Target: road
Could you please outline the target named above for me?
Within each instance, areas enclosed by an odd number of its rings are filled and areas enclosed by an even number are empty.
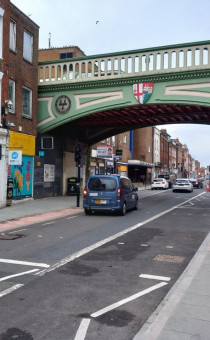
[[[43,340],[131,340],[160,303],[184,270],[209,232],[210,204],[210,195],[201,189],[195,189],[193,193],[174,193],[170,190],[164,191],[151,191],[139,192],[139,210],[128,212],[125,216],[99,215],[87,216],[83,213],[20,228],[7,235],[9,239],[0,239],[0,301],[1,307],[0,330],[0,339]]]

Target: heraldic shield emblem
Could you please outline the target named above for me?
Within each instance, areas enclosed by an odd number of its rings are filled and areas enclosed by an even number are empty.
[[[154,83],[153,82],[150,82],[146,83],[138,83],[133,85],[133,92],[135,97],[138,101],[139,103],[144,104],[148,101],[152,94],[153,89],[154,85]]]

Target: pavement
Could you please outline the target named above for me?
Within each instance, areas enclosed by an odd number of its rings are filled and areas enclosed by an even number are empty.
[[[185,270],[169,292],[154,312],[136,335],[133,340],[210,340],[210,232]],[[12,205],[0,209],[0,233],[4,233],[17,227],[64,216],[83,212],[82,203],[82,195],[80,198],[80,207],[77,207],[77,200],[76,196],[59,196],[39,199],[35,200],[31,199],[17,201],[13,201]],[[141,186],[138,190],[145,190],[150,189],[150,186]]]

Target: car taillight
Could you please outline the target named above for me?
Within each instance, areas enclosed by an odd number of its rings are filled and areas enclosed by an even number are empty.
[[[198,184],[198,181],[196,181],[195,184]]]
[[[83,198],[85,199],[87,195],[87,191],[86,186],[83,191]]]
[[[117,193],[117,200],[120,200],[121,198],[121,190],[122,189],[118,188]]]
[[[167,182],[162,182],[162,184],[165,184]]]
[[[154,181],[152,181],[152,184],[154,184]]]

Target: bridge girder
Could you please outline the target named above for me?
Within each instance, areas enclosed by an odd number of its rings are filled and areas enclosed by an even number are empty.
[[[104,139],[120,133],[149,126],[155,126],[169,124],[189,123],[210,125],[210,107],[205,106],[201,106],[169,104],[150,104],[141,106],[139,105],[121,108],[117,108],[103,111],[91,114],[62,125],[51,131],[51,133],[58,134],[80,141],[89,145],[92,145]]]

